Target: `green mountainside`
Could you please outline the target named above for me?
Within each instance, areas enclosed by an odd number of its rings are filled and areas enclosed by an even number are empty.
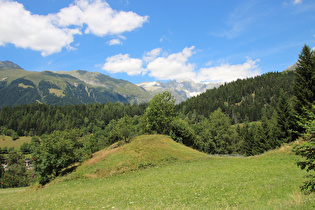
[[[56,73],[63,74],[67,74],[72,76],[80,80],[85,83],[90,85],[94,87],[102,87],[110,90],[111,91],[118,93],[124,97],[130,102],[140,104],[138,103],[148,102],[148,98],[152,98],[153,95],[146,91],[142,88],[127,81],[120,79],[115,79],[107,75],[102,74],[98,72],[90,72],[82,70],[76,70],[72,71],[61,71]]]
[[[147,102],[152,96],[145,90],[129,82],[112,78],[106,75],[94,72],[89,72],[80,70],[68,72],[53,72],[49,71],[37,72],[27,71],[15,64],[9,61],[0,62],[0,107],[7,106],[16,106],[24,104],[37,103],[42,103],[52,105],[60,105],[79,104],[116,102],[129,103],[140,103]]]
[[[292,101],[293,93],[292,87],[294,80],[294,71],[286,71],[282,72],[270,72],[253,78],[241,79],[228,83],[224,84],[217,88],[209,89],[206,92],[194,97],[188,99],[177,106],[177,110],[190,117],[198,114],[208,118],[210,114],[219,108],[225,113],[236,123],[248,121],[251,122],[260,120],[264,112],[270,118],[277,105],[281,89],[284,91],[289,101]]]
[[[124,80],[111,78],[112,77],[96,72],[90,72],[82,70],[52,72],[50,71],[37,72],[27,71],[9,61],[4,61],[0,63],[0,108],[4,106],[15,106],[32,103],[42,103],[52,105],[61,105],[115,102],[138,104],[147,102],[158,92],[148,90]],[[281,88],[291,97],[293,93],[291,89],[294,76],[294,71],[285,71],[280,73],[276,72],[272,72],[251,78],[241,79],[210,89],[199,95],[190,98],[185,101],[180,103],[177,107],[183,114],[190,115],[194,113],[208,117],[210,113],[220,108],[232,118],[237,123],[245,120],[254,121],[261,119],[263,107],[267,109],[267,114],[271,115],[277,102]],[[177,101],[183,101],[182,96],[174,91],[169,90],[174,96]],[[162,88],[162,92],[166,90]],[[295,64],[290,70],[294,68]]]

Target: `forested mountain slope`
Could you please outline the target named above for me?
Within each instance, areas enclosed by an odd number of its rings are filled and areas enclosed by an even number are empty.
[[[9,61],[0,62],[0,107],[7,106],[14,106],[33,103],[42,103],[52,105],[86,104],[91,103],[105,103],[109,102],[136,103],[147,102],[149,94],[141,88],[129,82],[122,80],[118,80],[99,73],[92,73],[84,71],[74,71],[70,73],[53,72],[49,71],[37,72],[26,71],[17,65]],[[100,81],[97,85],[93,81]]]
[[[233,122],[236,123],[247,121],[256,121],[261,119],[262,113],[262,109],[266,107],[266,112],[269,118],[270,117],[277,104],[278,98],[280,94],[280,90],[283,89],[289,100],[293,95],[292,86],[294,78],[294,71],[287,71],[285,72],[276,72],[264,74],[253,78],[243,79],[239,79],[230,83],[226,83],[217,88],[211,89],[200,95],[193,97],[178,105],[177,106],[177,110],[181,111],[185,115],[189,115],[189,116],[198,114],[207,117],[214,111],[219,108],[235,121]]]

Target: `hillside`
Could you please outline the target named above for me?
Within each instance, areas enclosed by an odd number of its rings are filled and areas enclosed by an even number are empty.
[[[58,105],[79,104],[116,102],[129,103],[138,103],[147,102],[149,94],[141,88],[126,81],[114,79],[108,76],[97,73],[92,73],[84,71],[73,71],[69,73],[63,72],[53,72],[49,71],[35,72],[27,71],[15,64],[9,61],[0,62],[0,107],[7,106],[15,106],[33,103],[42,103],[52,105]]]
[[[119,142],[104,150],[98,152],[88,161],[82,164],[76,171],[75,176],[92,177],[106,177],[127,172],[128,171],[133,171],[144,168],[163,164],[186,160],[192,160],[198,158],[206,157],[207,155],[175,142],[170,137],[161,135],[145,135],[134,138],[130,143],[120,146],[119,147]]]
[[[52,105],[60,105],[97,103],[116,102],[139,104],[148,102],[155,94],[167,91],[171,92],[178,104],[186,99],[206,91],[206,89],[216,87],[220,84],[214,83],[207,84],[201,83],[195,83],[191,81],[170,81],[165,83],[161,82],[134,84],[124,80],[116,79],[98,72],[91,72],[83,70],[63,71],[54,72],[50,71],[34,72],[25,70],[13,62],[7,61],[0,61],[0,108],[4,106],[15,106],[33,103],[42,103]]]
[[[55,73],[63,74],[67,74],[72,76],[80,80],[85,83],[94,87],[103,87],[113,92],[118,93],[124,97],[131,103],[135,103],[139,104],[144,102],[148,102],[149,99],[153,97],[153,95],[142,88],[127,81],[119,79],[115,79],[107,75],[102,74],[98,72],[90,72],[82,70],[75,70],[73,71],[63,71],[57,72]]]
[[[272,72],[251,78],[243,79],[239,79],[235,81],[221,85],[220,87],[208,90],[204,93],[200,94],[199,96],[193,97],[177,105],[177,110],[188,116],[195,114],[203,115],[204,117],[208,117],[211,113],[219,108],[229,116],[236,123],[247,121],[257,121],[261,119],[262,115],[262,110],[265,109],[268,118],[270,118],[278,102],[278,98],[280,94],[280,90],[283,89],[290,101],[293,95],[292,86],[294,79],[294,71],[286,71],[284,72]]]
[[[237,157],[229,157],[211,156],[190,161],[182,161],[150,168],[120,175],[100,178],[69,179],[65,181],[60,180],[38,190],[30,188],[0,189],[0,202],[5,203],[5,207],[11,209],[25,208],[30,209],[75,209],[79,208],[134,209],[206,209],[210,207],[214,209],[315,209],[314,194],[308,195],[302,194],[298,188],[307,173],[299,169],[295,164],[296,156],[291,152],[292,146],[287,145],[276,150],[271,151],[259,156],[243,158]],[[102,162],[112,162],[107,154],[108,159]],[[118,156],[115,151],[112,156]]]

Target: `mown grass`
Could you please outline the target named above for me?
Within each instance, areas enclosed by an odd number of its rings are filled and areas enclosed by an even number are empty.
[[[299,189],[307,173],[297,168],[295,162],[296,156],[290,152],[291,147],[287,147],[258,156],[245,158],[235,157],[201,157],[197,160],[191,161],[179,161],[168,164],[160,165],[133,172],[100,178],[70,179],[52,183],[41,189],[37,190],[31,188],[13,195],[12,191],[4,194],[5,190],[0,190],[0,203],[4,204],[1,208],[16,209],[76,209],[101,208],[110,209],[114,208],[121,209],[315,209],[315,196],[302,194]]]
[[[14,140],[9,136],[0,135],[0,146],[1,148],[5,147],[9,148],[14,147],[15,149],[19,149],[22,144],[25,143],[30,143],[31,141],[31,137],[24,137],[26,136],[19,137],[19,139]]]

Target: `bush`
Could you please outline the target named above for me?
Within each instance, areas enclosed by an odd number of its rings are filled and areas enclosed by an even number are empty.
[[[189,146],[194,146],[196,137],[194,132],[187,122],[179,118],[177,118],[171,122],[170,125],[170,137],[177,142],[183,143],[184,145]]]

